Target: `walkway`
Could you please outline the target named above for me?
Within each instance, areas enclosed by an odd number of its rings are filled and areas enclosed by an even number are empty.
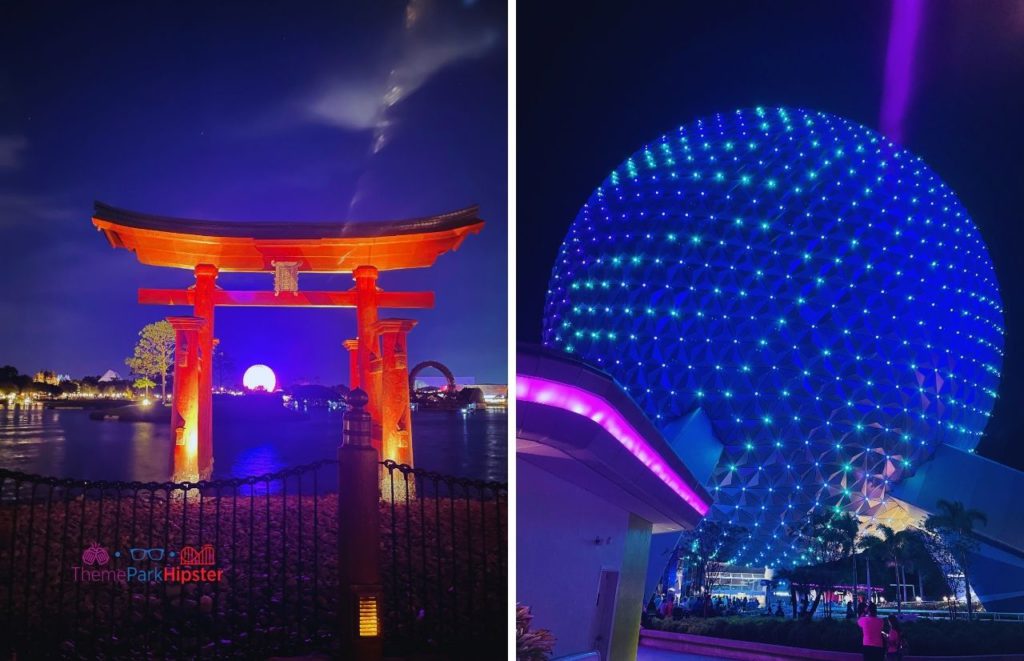
[[[638,649],[637,661],[718,661],[721,657],[715,657],[663,650],[641,646]]]

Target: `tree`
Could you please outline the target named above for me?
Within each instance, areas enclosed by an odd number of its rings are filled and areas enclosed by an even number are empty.
[[[16,393],[21,394],[31,390],[33,382],[32,376],[21,374],[14,366],[6,365],[0,368],[0,391],[11,394]]]
[[[747,533],[745,528],[728,523],[704,519],[696,528],[681,535],[678,547],[678,552],[689,571],[691,588],[701,596],[704,604],[704,615],[707,616],[712,592],[719,583],[723,569],[735,555]]]
[[[822,573],[827,570],[820,565],[804,566],[780,569],[775,575],[780,581],[788,581],[792,616],[796,620],[799,616],[812,617],[817,607],[818,601],[814,603],[814,608],[806,612],[798,611],[798,595],[808,602],[811,589],[817,589],[820,593],[823,580]],[[826,577],[823,582],[829,582]]]
[[[935,513],[928,516],[925,522],[925,529],[934,534],[931,539],[932,547],[941,555],[936,559],[942,567],[943,561],[939,558],[946,556],[957,564],[963,576],[967,602],[968,620],[973,618],[973,606],[971,593],[970,574],[971,557],[978,547],[978,543],[972,534],[976,523],[987,525],[987,515],[979,510],[966,507],[962,502],[940,499],[937,504]]]
[[[839,571],[839,562],[850,557],[854,551],[859,525],[857,518],[851,513],[842,513],[832,510],[813,509],[807,513],[793,534],[801,541],[811,556],[817,561],[814,576],[817,585],[816,596],[808,616],[813,617],[824,593],[833,589],[838,581]],[[831,617],[831,603],[826,603],[826,617]]]
[[[859,541],[859,546],[870,553],[874,553],[884,558],[894,571],[896,579],[896,596],[898,613],[902,613],[902,589],[901,570],[909,543],[907,531],[895,532],[889,525],[879,524],[876,529],[882,534],[878,535],[866,535]]]
[[[925,541],[925,533],[917,528],[908,528],[906,532],[906,541],[904,547],[904,559],[903,566],[916,574],[918,583],[917,596],[924,600],[924,585],[926,576],[934,573],[935,563],[928,550]]]
[[[212,359],[214,374],[218,386],[223,388],[225,383],[227,373],[234,369],[235,364],[233,359],[230,355],[226,354],[218,341],[215,345],[213,352],[213,361]]]
[[[149,390],[156,385],[152,380],[146,377],[141,377],[135,380],[132,387],[139,389],[145,389],[145,397],[148,398],[149,396]]]
[[[161,400],[166,398],[166,380],[168,372],[172,368],[174,360],[174,330],[170,323],[164,320],[146,325],[139,333],[139,340],[134,349],[133,355],[125,360],[126,365],[139,377],[152,378],[159,377],[161,388]]]

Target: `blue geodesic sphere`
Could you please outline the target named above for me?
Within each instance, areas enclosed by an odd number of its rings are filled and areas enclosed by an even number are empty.
[[[613,171],[580,210],[562,246],[550,283],[545,314],[544,341],[611,373],[663,431],[700,406],[724,448],[708,485],[716,501],[711,515],[746,527],[753,533],[737,563],[791,565],[806,559],[785,531],[813,507],[832,507],[871,517],[885,507],[888,491],[944,443],[972,451],[982,434],[996,397],[1003,350],[1002,309],[994,270],[979,232],[952,190],[917,157],[869,129],[832,115],[804,110],[759,108],[715,115],[678,128],[643,147]]]

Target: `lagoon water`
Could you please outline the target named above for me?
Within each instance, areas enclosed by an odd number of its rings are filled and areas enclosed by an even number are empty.
[[[88,410],[56,410],[37,408],[0,410],[0,467],[35,474],[93,480],[166,481],[170,473],[169,447],[170,437],[169,423],[136,423],[90,420]],[[341,434],[342,414],[314,408],[307,417],[290,420],[256,420],[220,415],[214,410],[214,478],[260,475],[297,465],[335,457]],[[507,478],[507,412],[489,410],[466,413],[425,411],[413,412],[413,426],[416,467],[449,475],[504,483]]]

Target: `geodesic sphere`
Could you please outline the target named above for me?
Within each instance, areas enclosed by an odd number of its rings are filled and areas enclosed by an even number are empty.
[[[1003,346],[1002,310],[995,273],[980,234],[954,193],[917,157],[863,126],[818,111],[759,108],[715,115],[678,128],[643,147],[613,171],[580,210],[562,246],[549,286],[544,323],[544,341],[611,373],[662,430],[700,406],[724,448],[707,486],[716,500],[711,515],[747,527],[752,535],[736,562],[788,566],[806,560],[785,531],[813,507],[830,507],[869,516],[884,507],[889,490],[944,443],[971,450],[976,446],[996,398]]]

